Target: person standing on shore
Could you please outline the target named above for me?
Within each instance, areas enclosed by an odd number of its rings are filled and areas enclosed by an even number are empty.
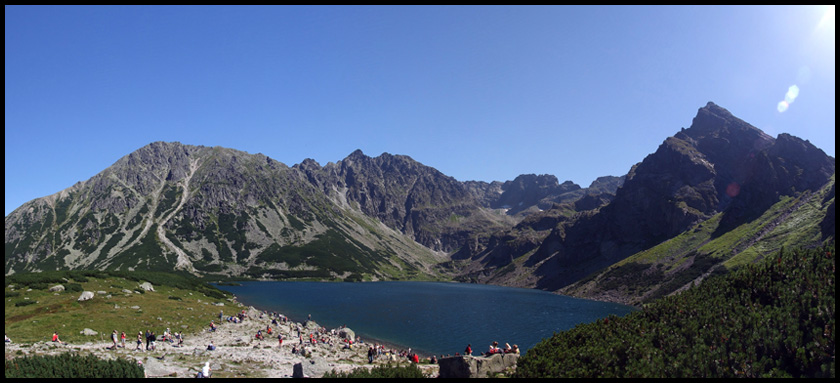
[[[113,330],[111,335],[112,345],[111,349],[114,349],[114,351],[117,347],[118,342],[118,338],[117,331],[115,330]]]
[[[471,355],[472,351],[471,347],[471,343],[470,345],[469,343],[464,352],[464,355]]]

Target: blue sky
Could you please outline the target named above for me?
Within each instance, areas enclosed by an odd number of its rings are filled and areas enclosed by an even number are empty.
[[[406,155],[459,180],[506,181],[525,173],[552,174],[585,187],[599,175],[622,175],[682,127],[689,127],[697,109],[712,101],[769,134],[789,133],[810,141],[830,155],[835,156],[835,39],[833,6],[543,6],[415,6],[230,7],[6,6],[5,14],[5,215],[25,202],[57,192],[97,174],[127,154],[154,141],[178,141],[185,144],[226,147],[267,155],[290,166],[310,157],[323,164],[339,161],[358,148],[373,157],[385,152]],[[780,108],[787,93],[790,103]]]

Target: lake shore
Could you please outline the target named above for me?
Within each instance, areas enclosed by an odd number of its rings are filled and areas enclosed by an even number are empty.
[[[233,307],[227,306],[219,308],[230,313],[225,316],[244,312],[245,319],[239,323],[224,321],[219,323],[218,318],[208,318],[208,326],[197,333],[186,334],[180,347],[175,343],[158,341],[154,351],[144,351],[145,343],[136,351],[136,334],[127,334],[125,348],[110,349],[112,342],[93,341],[80,344],[59,344],[51,342],[38,342],[31,344],[6,343],[6,358],[28,355],[47,355],[68,352],[91,353],[105,359],[120,358],[134,360],[144,365],[147,377],[194,377],[208,361],[215,377],[259,377],[272,378],[293,377],[295,364],[300,364],[306,377],[320,377],[329,371],[344,372],[361,367],[369,367],[396,361],[407,363],[406,358],[398,356],[400,349],[393,345],[384,345],[385,350],[393,350],[396,354],[378,355],[373,364],[368,363],[367,353],[370,346],[377,344],[372,340],[352,344],[352,348],[347,346],[337,329],[323,329],[314,322],[305,323],[290,321],[273,326],[271,315],[265,311],[235,303]],[[437,365],[420,363],[420,367],[429,376],[437,376]],[[208,332],[210,320],[214,320],[217,325],[216,331]],[[260,330],[265,338],[259,341],[255,336]],[[310,333],[318,340],[314,345],[310,341]],[[206,348],[211,342],[217,348],[211,351]],[[277,338],[278,334],[284,338],[281,346]],[[267,326],[272,327],[272,335],[267,334]],[[162,329],[152,329],[161,334]],[[298,328],[303,339],[298,336]]]

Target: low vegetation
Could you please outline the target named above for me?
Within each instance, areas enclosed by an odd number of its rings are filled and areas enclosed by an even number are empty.
[[[52,356],[28,356],[5,361],[5,378],[144,378],[144,368],[135,362],[123,359],[103,360],[91,355],[83,356],[71,353]]]
[[[364,368],[358,368],[349,372],[328,372],[322,377],[327,378],[387,378],[391,379],[396,378],[424,378],[426,377],[417,365],[413,364],[405,365],[404,366],[387,364],[389,365],[379,366],[370,369]]]
[[[676,295],[657,300],[638,311],[621,318],[612,316],[596,323],[584,324],[544,340],[518,360],[516,377],[642,377],[646,378],[713,377],[835,377],[835,248],[833,244],[822,248],[780,252],[758,263],[746,265],[729,274],[708,279],[699,286]]]
[[[231,295],[216,288],[197,278],[175,274],[140,272],[133,273],[92,271],[62,271],[26,274],[16,274],[5,277],[5,332],[15,342],[26,343],[49,340],[54,331],[58,333],[62,341],[70,343],[96,342],[107,341],[112,331],[125,332],[129,341],[135,340],[138,332],[150,330],[160,334],[166,329],[191,333],[204,327],[224,309],[216,304],[230,304],[226,301]],[[82,290],[94,292],[94,298],[86,301],[78,301]],[[139,287],[142,282],[151,282],[155,291],[145,291]],[[80,334],[86,328],[98,333],[94,336]],[[55,285],[65,286],[64,291],[49,291]]]

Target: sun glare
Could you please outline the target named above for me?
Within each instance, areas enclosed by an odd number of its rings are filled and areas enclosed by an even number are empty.
[[[830,33],[834,33],[835,23],[835,5],[829,5],[827,9],[823,15],[818,25],[818,29],[830,29]]]

